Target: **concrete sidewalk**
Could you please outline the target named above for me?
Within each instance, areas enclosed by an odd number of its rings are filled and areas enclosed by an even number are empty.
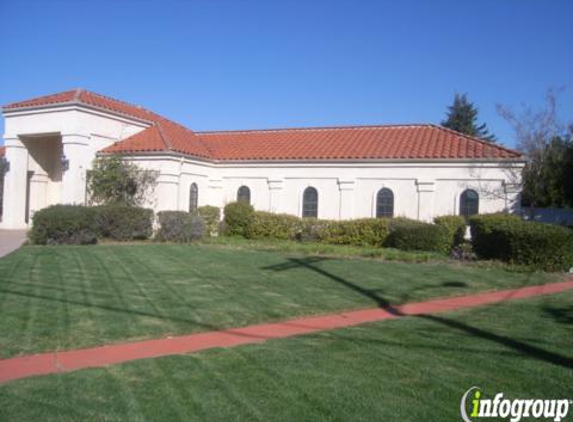
[[[20,247],[24,243],[26,239],[27,230],[0,230],[0,258],[14,251]]]

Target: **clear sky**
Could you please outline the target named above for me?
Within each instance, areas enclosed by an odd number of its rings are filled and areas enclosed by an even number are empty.
[[[82,0],[64,1],[0,0],[0,104],[80,87],[141,105],[196,130],[248,129],[280,127],[440,122],[456,91],[463,92],[479,107],[480,117],[505,145],[514,146],[511,128],[496,114],[495,104],[541,106],[548,87],[566,87],[560,98],[561,119],[573,121],[573,0],[376,1],[372,0],[269,0],[265,1],[231,0],[191,1]]]

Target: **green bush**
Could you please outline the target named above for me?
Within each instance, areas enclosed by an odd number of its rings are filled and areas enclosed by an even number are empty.
[[[197,240],[204,236],[205,232],[205,224],[202,218],[196,214],[182,211],[164,211],[157,214],[160,227],[156,235],[155,240],[163,242],[170,242],[185,243]]]
[[[493,215],[473,217],[470,221],[474,243],[474,248],[478,256],[483,259],[497,259],[515,264],[530,266],[537,269],[548,271],[554,271],[567,270],[573,266],[573,229],[547,224],[523,221],[518,217]]]
[[[441,225],[430,224],[412,220],[401,219],[390,223],[390,233],[387,238],[386,246],[393,247],[402,250],[409,251],[414,250],[443,253],[449,253],[451,249],[451,239],[449,230],[445,227]]]
[[[96,227],[98,237],[120,241],[142,240],[147,239],[153,234],[153,223],[154,215],[153,210],[136,207],[120,206],[113,206],[99,206],[93,208],[96,214]]]
[[[449,215],[442,216],[434,218],[434,223],[441,226],[445,227],[448,231],[449,235],[451,239],[451,245],[450,250],[459,245],[463,243],[466,231],[466,225],[467,223],[465,218],[461,216]]]
[[[226,205],[224,209],[224,218],[226,234],[231,235],[238,235],[245,236],[248,228],[254,217],[254,209],[250,204],[240,201],[242,202],[233,202]]]
[[[220,208],[214,206],[210,206],[202,206],[197,208],[197,213],[203,220],[205,224],[206,229],[206,233],[211,236],[215,236],[219,234],[220,218]]]
[[[56,205],[37,211],[34,215],[32,228],[29,233],[29,239],[33,244],[48,245],[75,244],[77,245],[92,244],[97,243],[96,213],[94,209],[88,207],[73,205]]]
[[[281,240],[294,240],[301,229],[301,219],[295,216],[286,214],[278,214],[260,211],[256,211],[253,215],[252,219],[246,230],[245,235],[248,238],[252,239],[269,238]]]
[[[518,216],[507,214],[498,213],[496,214],[486,214],[473,216],[469,219],[471,234],[473,248],[480,259],[499,259],[499,257],[507,253],[501,250],[506,246],[496,242],[492,243],[492,229],[502,224],[509,224],[522,222]]]
[[[382,246],[386,240],[389,233],[389,223],[387,219],[366,218],[362,219],[339,221],[332,221],[327,223],[318,234],[319,240],[324,243],[363,246]]]

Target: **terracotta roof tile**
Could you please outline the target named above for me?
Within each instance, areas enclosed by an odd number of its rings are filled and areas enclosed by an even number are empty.
[[[4,107],[5,111],[33,107],[47,107],[60,104],[81,104],[146,121],[150,127],[103,150],[104,153],[132,153],[170,151],[213,160],[366,160],[389,159],[495,159],[520,158],[518,152],[438,126],[429,124],[337,127],[239,131],[194,132],[149,110],[88,91],[79,89],[11,104]]]
[[[0,146],[0,157],[4,156],[5,154],[5,149],[7,149],[3,146]]]

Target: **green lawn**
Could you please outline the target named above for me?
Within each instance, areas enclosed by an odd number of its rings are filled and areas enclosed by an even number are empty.
[[[505,272],[501,269],[485,269],[451,265],[444,263],[421,264],[379,261],[364,259],[334,259],[203,245],[103,245],[80,247],[26,247],[0,260],[0,358],[16,355],[84,347],[115,342],[210,330],[285,319],[298,316],[376,306],[384,300],[395,304],[441,296],[466,294],[480,290],[501,289],[546,282],[552,279],[549,275]]]
[[[192,355],[139,361],[105,368],[21,380],[0,386],[0,421],[68,421],[272,421],[458,421],[461,395],[469,388],[477,384],[487,397],[501,391],[508,398],[573,398],[573,291],[562,294],[512,302],[425,317],[408,317],[328,332],[227,349],[216,349]],[[434,271],[419,266],[416,271]]]

